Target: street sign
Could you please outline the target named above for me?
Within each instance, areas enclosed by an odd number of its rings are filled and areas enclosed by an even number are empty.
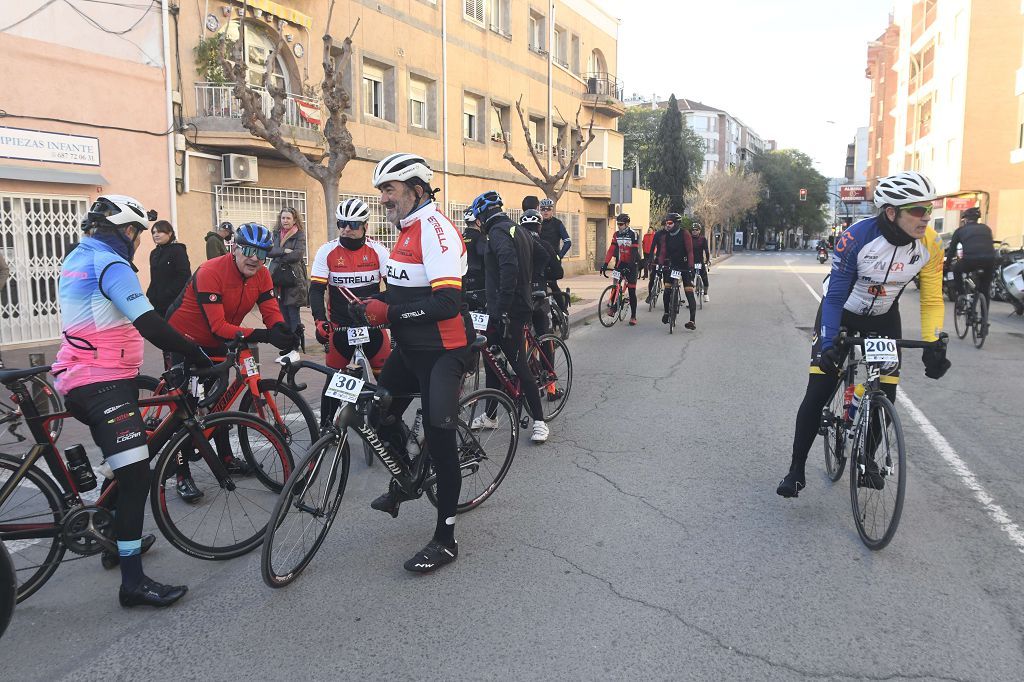
[[[945,200],[945,210],[950,211],[963,211],[969,208],[978,206],[978,201],[976,198],[962,197],[947,197]]]
[[[808,190],[805,188],[800,188],[799,191],[799,201],[803,202],[807,200]]]
[[[634,169],[625,169],[621,170],[613,169],[611,172],[611,202],[617,204],[632,203],[632,190],[636,185],[636,174]]]
[[[839,187],[839,192],[841,201],[849,203],[867,201],[867,188],[862,185],[844,185]]]

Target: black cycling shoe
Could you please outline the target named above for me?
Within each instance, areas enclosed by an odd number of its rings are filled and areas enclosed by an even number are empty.
[[[448,547],[435,540],[433,540],[404,564],[406,570],[417,573],[429,573],[456,560],[458,553],[458,547],[457,540],[453,547]]]
[[[111,551],[104,550],[101,555],[101,563],[104,569],[111,569],[119,565],[120,558],[117,550]],[[144,554],[152,547],[155,542],[155,536],[152,534],[144,534],[141,539],[141,546],[140,553]]]
[[[179,479],[176,484],[176,490],[180,498],[187,503],[192,503],[203,497],[204,493],[196,486],[191,476],[186,476]]]
[[[166,607],[172,605],[188,591],[188,586],[170,586],[159,583],[145,576],[141,583],[133,589],[129,590],[122,585],[119,592],[119,601],[122,607],[148,606],[159,607]]]
[[[776,493],[785,498],[794,498],[798,497],[799,493],[805,486],[805,482],[804,477],[798,476],[792,472],[789,472],[777,487]]]
[[[696,328],[695,322],[691,321],[687,321],[684,325],[685,328],[689,330],[695,330]]]
[[[393,481],[389,485],[388,491],[371,502],[371,508],[388,513],[394,518],[398,516],[400,504],[413,498],[408,497]]]
[[[246,461],[235,456],[233,456],[229,459],[224,460],[224,463],[227,473],[231,475],[247,476],[253,473],[253,467]]]
[[[859,487],[872,488],[870,489],[881,490],[884,488],[885,480],[883,474],[881,473],[877,464],[874,460],[870,460],[866,463],[864,472],[859,479]]]
[[[664,313],[662,317],[662,323],[664,324],[668,324],[669,322],[670,315],[668,313]]]

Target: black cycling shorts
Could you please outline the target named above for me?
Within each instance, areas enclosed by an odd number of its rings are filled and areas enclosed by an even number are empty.
[[[630,285],[635,285],[638,279],[638,269],[634,263],[625,263],[620,265],[616,266],[615,270],[621,273],[621,279],[626,281]]]
[[[665,265],[662,268],[663,280],[666,286],[672,284],[674,280],[671,276],[672,270],[679,270],[682,275],[682,286],[685,288],[693,288],[693,278],[688,267],[673,267]]]
[[[454,429],[456,425],[458,406],[463,379],[472,358],[472,352],[468,346],[459,349],[439,351],[429,350],[404,350],[399,346],[388,357],[378,378],[378,384],[395,395],[420,393],[424,419],[433,426],[446,429]],[[400,417],[411,402],[411,398],[395,398],[389,412]]]
[[[897,303],[885,314],[874,316],[868,316],[858,315],[844,309],[841,318],[841,326],[846,328],[848,335],[858,334],[864,336],[871,334],[886,338],[897,339],[902,338],[902,329],[900,312]],[[811,352],[810,373],[815,374],[821,374],[818,364],[821,353],[821,340],[820,336],[822,308],[820,303],[816,316]],[[898,378],[900,374],[900,365],[897,363],[897,367],[891,370],[887,369],[881,379],[883,383],[898,383]],[[902,349],[897,350],[901,364],[902,356]]]
[[[80,386],[68,392],[64,400],[68,411],[78,420],[88,425],[95,442],[102,452],[108,465],[114,470],[149,458],[146,430],[138,406],[139,392],[135,379],[121,379]]]

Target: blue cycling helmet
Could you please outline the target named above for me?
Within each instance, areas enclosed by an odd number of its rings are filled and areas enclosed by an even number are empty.
[[[235,235],[235,244],[243,246],[252,246],[263,249],[270,249],[273,242],[272,233],[264,226],[257,223],[244,223],[237,228]]]
[[[475,218],[479,220],[495,210],[500,210],[504,204],[498,192],[492,190],[484,193],[475,198],[467,212],[471,212]]]

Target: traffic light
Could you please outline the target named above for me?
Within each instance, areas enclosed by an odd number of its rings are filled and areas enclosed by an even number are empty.
[[[799,191],[799,201],[803,202],[807,200],[807,196],[808,190],[805,188],[800,188]]]

